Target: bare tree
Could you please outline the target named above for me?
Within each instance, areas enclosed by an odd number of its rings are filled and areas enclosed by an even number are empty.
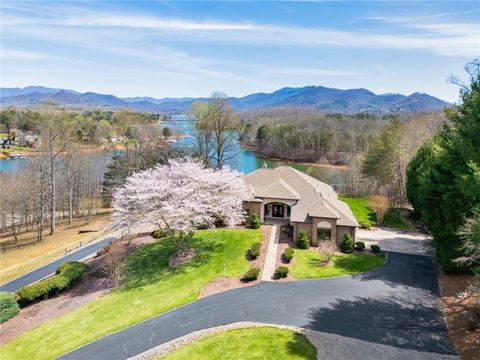
[[[381,225],[383,224],[384,217],[390,207],[390,202],[388,197],[384,196],[370,196],[369,199],[369,204],[373,211],[376,213],[377,217],[378,224]]]
[[[115,286],[118,286],[120,282],[121,276],[122,252],[122,247],[121,242],[118,240],[112,242],[108,247],[107,253],[104,256],[104,262],[102,268],[102,272],[111,279]]]

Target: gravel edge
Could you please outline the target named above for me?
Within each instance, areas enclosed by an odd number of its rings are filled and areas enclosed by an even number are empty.
[[[205,338],[228,330],[258,327],[264,327],[266,326],[292,330],[303,334],[303,329],[295,327],[265,323],[251,322],[237,322],[229,324],[196,331],[171,341],[160,345],[128,359],[129,360],[155,360],[160,357],[169,354],[169,353]]]

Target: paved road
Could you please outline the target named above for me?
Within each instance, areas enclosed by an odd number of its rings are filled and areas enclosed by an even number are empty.
[[[1,286],[0,287],[0,291],[16,292],[22,287],[40,280],[54,273],[58,267],[60,265],[68,261],[78,261],[94,253],[116,238],[114,237],[108,237],[100,241],[87,246],[60,258],[44,266],[30,272],[7,283]]]
[[[434,258],[429,256],[406,254],[392,252],[386,265],[370,272],[353,276],[279,283],[262,282],[255,286],[232,290],[207,297],[100,339],[62,356],[61,359],[117,360],[131,357],[149,349],[197,330],[242,321],[249,321],[296,326],[314,330],[321,335],[316,342],[324,345],[319,351],[319,358],[332,360],[365,359],[456,359],[455,352],[449,337],[441,308]]]

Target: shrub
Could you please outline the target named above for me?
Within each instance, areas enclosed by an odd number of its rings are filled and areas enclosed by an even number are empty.
[[[17,292],[19,304],[25,305],[33,301],[41,298],[46,299],[51,295],[55,295],[64,290],[68,289],[80,279],[88,269],[88,265],[80,262],[66,262],[58,267],[55,275],[51,277],[31,285],[24,286]]]
[[[287,277],[288,273],[289,273],[289,269],[287,267],[281,266],[279,267],[278,267],[274,275],[274,277],[278,279],[279,278],[283,278]]]
[[[328,241],[321,241],[319,245],[319,252],[320,256],[319,261],[321,265],[325,265],[329,263],[333,257],[335,253],[336,249],[336,247],[332,242]]]
[[[285,249],[284,254],[283,252],[283,257],[284,261],[288,263],[293,259],[294,253],[294,249],[289,247],[290,248]]]
[[[376,245],[371,245],[370,248],[372,252],[378,254],[376,253],[380,253],[381,249],[380,246]]]
[[[243,279],[246,281],[252,281],[257,280],[260,272],[260,270],[257,266],[256,268],[251,268],[243,275]]]
[[[260,242],[256,242],[251,245],[250,249],[247,250],[247,258],[250,259],[257,259],[260,254],[261,243]]]
[[[363,251],[365,248],[365,243],[360,241],[359,242],[355,242],[354,244],[354,248],[358,250]]]
[[[157,239],[165,237],[168,235],[167,232],[161,229],[155,229],[151,234],[152,237]]]
[[[354,243],[352,235],[349,233],[345,233],[344,235],[344,239],[341,244],[340,247],[341,251],[344,253],[349,253],[353,252]]]
[[[296,241],[296,246],[300,249],[308,249],[310,246],[310,241],[306,232],[304,231],[306,230],[302,230],[298,233],[298,237]]]
[[[281,233],[283,234],[287,234],[288,232],[288,227],[284,226],[282,226],[281,229]]]
[[[250,223],[250,227],[253,229],[259,229],[260,227],[260,220],[258,214],[254,213],[251,216]]]
[[[19,306],[15,298],[15,294],[10,292],[0,292],[0,324],[17,315],[20,311]]]

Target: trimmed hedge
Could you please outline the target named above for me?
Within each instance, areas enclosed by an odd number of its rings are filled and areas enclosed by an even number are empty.
[[[354,248],[358,250],[363,251],[365,248],[365,243],[360,241],[354,243]]]
[[[283,266],[279,266],[275,272],[274,276],[276,279],[288,277],[287,276],[289,272],[289,270],[288,268]]]
[[[308,249],[310,246],[310,241],[307,234],[305,230],[300,230],[298,234],[298,237],[296,241],[296,246],[300,249]]]
[[[345,233],[344,235],[344,239],[341,244],[340,247],[341,251],[344,253],[349,253],[353,252],[354,245],[354,241],[352,235],[349,233]]]
[[[247,250],[247,258],[252,259],[257,259],[260,254],[261,243],[260,242],[256,242],[251,245],[250,249]]]
[[[20,309],[15,297],[15,294],[10,292],[0,292],[0,324],[6,321],[15,316],[19,313]]]
[[[246,281],[252,281],[257,280],[258,277],[260,272],[260,270],[257,266],[257,268],[251,268],[244,274],[243,279]]]
[[[376,253],[380,253],[381,249],[380,246],[376,245],[371,245],[370,248],[372,252],[378,254]]]
[[[250,223],[250,227],[253,229],[259,229],[260,227],[260,220],[258,214],[254,213],[251,216]]]
[[[294,253],[294,249],[289,247],[290,248],[285,249],[284,254],[283,252],[283,257],[284,261],[288,263],[293,259]]]
[[[22,287],[17,293],[18,301],[21,305],[25,305],[38,299],[47,299],[49,296],[58,294],[60,292],[69,288],[74,284],[81,279],[84,274],[88,269],[88,265],[80,262],[66,262],[58,267],[55,275],[51,277],[34,284]]]

